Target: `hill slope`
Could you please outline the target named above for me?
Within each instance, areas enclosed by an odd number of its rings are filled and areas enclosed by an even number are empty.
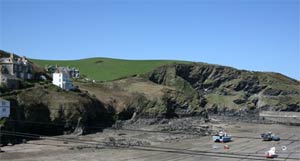
[[[117,119],[135,121],[140,118],[170,118],[187,117],[192,116],[206,119],[209,115],[222,115],[237,116],[251,120],[256,117],[260,111],[289,111],[300,112],[300,82],[277,73],[258,72],[246,71],[224,66],[201,63],[194,63],[165,60],[146,60],[142,61],[111,59],[104,58],[91,58],[82,60],[62,61],[30,60],[35,64],[42,66],[51,65],[71,66],[80,68],[81,73],[87,75],[89,78],[99,80],[115,80],[102,82],[93,83],[73,82],[82,91],[63,91],[56,87],[50,84],[42,85],[48,82],[37,82],[34,87],[13,91],[9,93],[4,93],[0,96],[12,102],[11,106],[12,110],[11,118],[17,120],[33,121],[45,123],[58,123],[63,125],[60,132],[67,130],[76,128],[78,120],[82,119],[82,126],[92,126],[100,124],[108,126],[106,122],[111,123]],[[33,131],[34,130],[42,132],[51,128],[45,129],[45,126],[35,127],[20,125],[21,129]],[[119,79],[123,77],[127,78]]]
[[[300,112],[300,83],[293,79],[287,77],[278,73],[256,72],[245,71],[223,66],[196,63],[194,64],[181,64],[169,65],[158,68],[148,74],[147,78],[153,82],[162,85],[174,87],[183,91],[190,91],[194,90],[205,100],[207,109],[232,113],[232,110],[237,110],[237,112],[248,111],[258,112],[259,110],[292,111]]]
[[[96,95],[98,99],[109,107],[113,107],[118,112],[133,106],[134,111],[144,111],[138,107],[147,107],[151,105],[151,110],[156,109],[165,109],[167,112],[170,108],[177,115],[194,115],[195,113],[201,113],[201,107],[216,113],[225,112],[237,114],[242,111],[256,113],[261,110],[290,111],[300,111],[300,83],[293,79],[287,77],[278,73],[256,72],[241,70],[229,67],[202,63],[175,63],[175,61],[140,61],[124,60],[101,58],[94,58],[72,61],[52,61],[32,60],[41,65],[54,64],[79,67],[82,73],[88,75],[90,78],[98,80],[111,80],[123,77],[128,77],[125,79],[120,79],[120,81],[107,82],[96,86],[91,86],[87,84],[78,84],[80,88],[88,91]],[[139,94],[146,96],[141,100],[148,100],[148,102],[139,102],[140,99],[134,98]],[[140,74],[136,77],[143,79],[132,80],[130,75]],[[159,98],[152,98],[155,94]],[[155,110],[156,113],[161,110]],[[150,93],[153,89],[155,92]]]
[[[42,67],[46,67],[44,66],[49,65],[68,66],[80,68],[80,73],[85,75],[90,78],[100,81],[114,80],[120,78],[143,73],[148,72],[162,65],[169,64],[176,62],[182,62],[184,61],[164,60],[123,60],[119,59],[101,58],[87,58],[89,59],[73,60],[68,60],[64,61],[60,60],[43,60],[31,59],[31,61],[37,64]]]
[[[76,83],[80,89],[88,91],[102,102],[106,108],[113,108],[118,113],[120,118],[143,117],[153,117],[157,118],[164,117],[170,118],[175,117],[198,116],[215,115],[241,116],[245,119],[251,120],[257,117],[260,111],[289,111],[300,112],[300,83],[293,79],[287,77],[278,73],[255,72],[245,71],[223,66],[200,63],[191,63],[189,64],[172,64],[159,67],[147,73],[134,77],[129,77],[118,80],[100,83]]]

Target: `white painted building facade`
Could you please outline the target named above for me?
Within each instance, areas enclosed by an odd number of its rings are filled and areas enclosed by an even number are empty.
[[[52,83],[57,86],[65,90],[71,90],[73,89],[73,85],[68,74],[64,72],[55,72],[57,73],[53,73],[53,79]]]
[[[4,117],[9,117],[10,113],[10,102],[4,99],[0,98],[0,119]]]

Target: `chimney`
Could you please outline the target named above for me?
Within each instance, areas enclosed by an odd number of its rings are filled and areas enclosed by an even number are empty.
[[[13,61],[14,57],[14,54],[12,53],[11,52],[10,57]]]

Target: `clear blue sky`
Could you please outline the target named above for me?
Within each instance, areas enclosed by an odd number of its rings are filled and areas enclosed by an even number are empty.
[[[108,57],[128,59],[172,59],[197,61],[225,65],[241,69],[279,72],[299,80],[300,76],[299,25],[299,0],[67,0],[0,0],[1,21],[0,26],[0,49],[33,58],[46,59],[75,59],[91,57]]]

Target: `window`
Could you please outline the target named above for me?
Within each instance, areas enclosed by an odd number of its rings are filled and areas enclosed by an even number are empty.
[[[4,101],[2,101],[2,106],[5,106],[6,104],[6,102]]]
[[[3,107],[2,112],[6,112],[6,108],[4,108]]]

